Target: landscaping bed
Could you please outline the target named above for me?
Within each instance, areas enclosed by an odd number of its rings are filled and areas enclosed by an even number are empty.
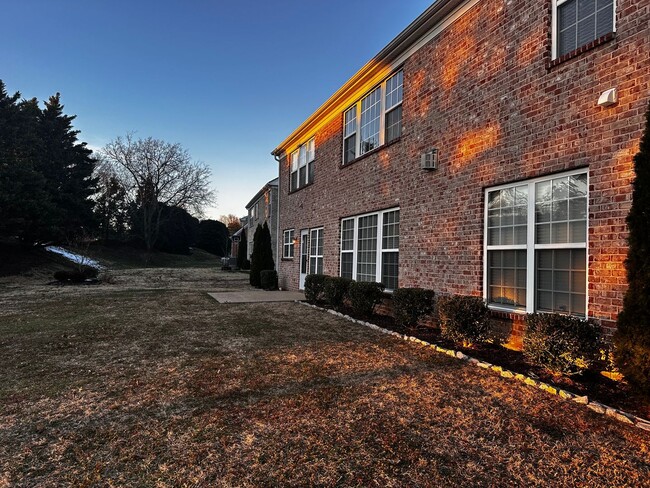
[[[442,336],[440,329],[431,327],[419,327],[414,330],[400,326],[392,316],[373,314],[370,318],[356,314],[352,308],[345,306],[338,311],[359,320],[364,320],[378,326],[401,334],[408,335],[445,348],[458,350],[474,358],[500,366],[511,371],[533,377],[558,388],[564,389],[581,396],[587,396],[592,400],[611,406],[646,419],[650,419],[650,400],[637,393],[624,380],[615,380],[607,377],[595,370],[587,370],[579,375],[567,376],[556,374],[543,367],[529,363],[521,351],[510,349],[498,344],[492,343],[477,344],[470,347],[466,347],[449,340]],[[325,303],[318,303],[322,308],[329,308]]]

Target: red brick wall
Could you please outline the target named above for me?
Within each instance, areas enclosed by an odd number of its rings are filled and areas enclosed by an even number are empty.
[[[644,114],[650,95],[650,0],[618,0],[616,38],[550,68],[551,0],[483,1],[404,63],[403,135],[400,140],[345,167],[340,167],[342,148],[342,114],[316,134],[315,183],[289,195],[289,166],[285,159],[280,164],[280,237],[284,229],[295,228],[297,237],[302,228],[324,227],[324,273],[339,274],[339,222],[342,217],[400,206],[400,286],[423,286],[441,293],[482,295],[483,265],[484,188],[581,167],[589,167],[589,315],[611,325],[620,310],[626,285],[624,265],[627,233],[625,221],[630,205],[633,154],[637,151],[644,124]],[[295,247],[295,259],[280,263],[280,285],[293,290],[298,286],[299,247]],[[433,146],[440,149],[439,171],[428,172],[420,169],[420,154]],[[604,90],[618,87],[619,104],[608,108],[597,107],[598,97]]]

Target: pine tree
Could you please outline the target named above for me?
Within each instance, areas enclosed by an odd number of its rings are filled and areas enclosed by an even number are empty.
[[[272,251],[270,231],[266,222],[262,226],[258,225],[254,235],[253,250],[251,257],[250,284],[259,288],[261,284],[260,272],[266,270],[275,270],[275,265]]]
[[[626,266],[629,287],[625,295],[623,308],[618,318],[617,330],[614,337],[615,349],[615,358],[617,365],[628,381],[647,394],[650,394],[650,233],[649,229],[650,221],[650,103],[646,116],[646,129],[640,145],[640,150],[634,159],[635,179],[633,183],[632,205],[627,220],[629,231],[629,247]]]
[[[77,137],[79,131],[73,129],[72,122],[76,117],[63,114],[63,106],[60,102],[60,94],[57,93],[46,102],[40,118],[39,133],[42,144],[42,152],[38,168],[47,181],[48,187],[55,210],[52,220],[53,227],[50,231],[52,237],[65,238],[69,239],[76,235],[83,229],[88,229],[95,226],[91,196],[95,193],[97,181],[92,175],[97,161],[92,156],[92,151],[86,147],[86,142],[79,143]]]
[[[51,212],[51,203],[47,192],[45,179],[36,169],[41,147],[38,135],[38,126],[40,111],[36,99],[20,101],[20,93],[8,96],[4,83],[0,79],[0,237],[18,237],[25,241],[35,230],[43,227]]]

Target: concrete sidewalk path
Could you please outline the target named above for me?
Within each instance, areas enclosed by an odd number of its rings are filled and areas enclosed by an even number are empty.
[[[292,302],[297,300],[304,301],[305,297],[303,292],[287,291],[274,291],[253,290],[249,291],[225,292],[211,293],[207,293],[220,303],[252,303],[275,302]]]

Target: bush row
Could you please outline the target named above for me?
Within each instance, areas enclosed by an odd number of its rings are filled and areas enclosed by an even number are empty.
[[[604,346],[599,326],[592,321],[565,315],[549,313],[527,314],[523,353],[530,362],[561,374],[570,375],[579,373],[592,366],[600,357]],[[466,347],[487,342],[498,342],[489,309],[482,298],[471,296],[444,296],[436,299],[433,291],[420,288],[403,288],[393,291],[393,312],[397,324],[411,330],[416,329],[423,317],[436,315],[444,338]],[[381,283],[356,282],[345,278],[322,275],[308,275],[305,284],[305,296],[310,303],[324,303],[339,311],[346,302],[355,314],[367,317],[371,315],[375,307],[382,299],[384,287]]]

